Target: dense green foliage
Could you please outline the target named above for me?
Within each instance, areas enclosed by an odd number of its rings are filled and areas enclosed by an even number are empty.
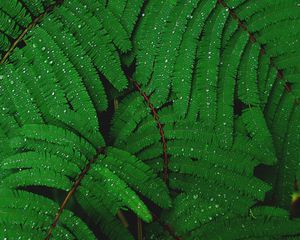
[[[300,173],[300,87],[299,83],[300,69],[300,2],[296,0],[96,0],[0,0],[0,51],[2,55],[0,72],[0,239],[119,239],[123,240],[140,238],[161,240],[176,239],[206,240],[225,239],[300,239],[300,221],[290,214],[291,196]],[[134,214],[145,223],[136,235]]]

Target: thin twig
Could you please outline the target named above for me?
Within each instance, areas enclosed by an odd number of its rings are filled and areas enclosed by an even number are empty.
[[[224,0],[217,0],[218,3],[222,6],[229,11],[229,13],[233,19],[234,18],[238,23],[239,27],[241,27],[249,36],[250,40],[254,43],[258,43],[260,47],[260,54],[262,55],[266,54],[266,50],[265,50],[264,46],[259,43],[253,33],[250,32],[248,28],[241,20],[235,12],[229,6]],[[276,65],[274,63],[272,59],[272,57],[270,57],[270,62],[271,66],[275,68],[277,72],[277,77],[285,82],[285,90],[293,95],[295,99],[295,102],[294,102],[297,106],[300,103],[298,97],[293,94],[291,86],[289,85],[287,81],[284,80],[284,74],[283,70],[278,69]]]
[[[164,163],[163,166],[163,180],[168,186],[168,169],[169,161],[167,153],[167,145],[164,132],[162,123],[161,123],[157,112],[153,105],[150,101],[149,97],[147,96],[145,92],[143,92],[140,86],[137,82],[130,78],[129,78],[131,82],[133,82],[134,85],[139,92],[141,96],[143,96],[144,99],[148,106],[151,110],[152,114],[154,118],[157,123],[157,127],[158,127],[160,133],[163,150]]]
[[[168,167],[169,161],[167,153],[167,145],[163,128],[163,126],[159,120],[159,116],[156,110],[153,105],[150,101],[149,97],[147,96],[145,92],[143,92],[139,84],[131,78],[128,79],[134,84],[134,85],[137,90],[144,99],[150,109],[155,120],[157,122],[157,126],[159,130],[161,136],[161,140],[163,147],[164,164],[163,169],[163,180],[168,186]],[[169,235],[173,237],[173,239],[178,240],[182,240],[181,238],[176,235],[172,228],[169,224],[165,224],[159,220],[159,218],[153,213],[151,213],[153,217],[154,220],[158,222]],[[140,219],[138,217],[138,240],[142,240],[142,227]]]
[[[117,215],[120,220],[122,224],[125,228],[128,228],[129,225],[127,220],[123,214],[121,210],[118,210],[117,213]]]
[[[105,149],[104,148],[101,148],[97,149],[97,152],[94,157],[90,160],[86,166],[79,175],[72,187],[63,201],[56,215],[54,220],[49,229],[46,237],[45,240],[49,240],[51,238],[53,230],[56,226],[59,220],[61,215],[65,208],[67,204],[74,194],[81,182],[86,175],[90,169],[92,164],[96,161],[99,155],[104,153]]]
[[[142,222],[140,218],[138,217],[137,216],[137,221],[138,235],[138,240],[142,240],[143,239],[143,235]]]
[[[19,43],[20,42],[22,41],[24,37],[37,23],[41,21],[44,16],[51,11],[52,11],[57,4],[58,3],[50,5],[42,14],[41,14],[32,21],[22,32],[18,37],[11,45],[9,49],[4,55],[0,62],[0,65],[4,63],[16,47]]]

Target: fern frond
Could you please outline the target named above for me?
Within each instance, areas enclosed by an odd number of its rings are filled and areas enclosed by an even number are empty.
[[[166,29],[161,35],[161,39],[160,50],[166,53],[163,55],[158,55],[155,60],[153,67],[153,72],[149,83],[146,90],[146,95],[152,93],[152,104],[155,106],[160,106],[164,102],[165,102],[168,96],[171,82],[171,77],[174,70],[174,66],[182,38],[185,31],[188,20],[193,14],[194,9],[197,8],[198,0],[193,0],[187,3],[183,1],[179,1],[177,5],[174,8],[166,24]],[[157,29],[154,27],[154,31]]]
[[[252,44],[248,44],[244,53],[242,57],[240,67],[239,65],[238,82],[238,95],[240,100],[246,104],[250,104],[255,106],[259,106],[260,104],[260,100],[258,91],[257,80],[257,75],[258,58],[260,51],[260,50],[259,46]]]
[[[18,76],[11,65],[7,65],[1,69],[3,74],[2,76],[3,96],[3,97],[7,99],[7,103],[12,105],[10,105],[11,114],[16,114],[17,122],[21,125],[28,123],[42,123],[43,121],[40,113],[35,102],[34,102],[24,83],[20,81]],[[18,89],[13,88],[18,84]]]
[[[269,75],[269,74],[271,74],[272,65],[271,67],[269,63],[270,61],[269,56],[268,56],[265,54],[260,53],[258,59],[258,67],[257,71],[258,73],[257,78],[258,86],[258,90],[260,97],[260,101],[263,108],[265,107],[267,100],[267,99],[269,92],[267,92],[267,89],[269,89],[272,87],[273,83],[274,82],[268,83]],[[267,86],[265,85],[269,84],[269,86]]]
[[[203,30],[206,20],[210,13],[213,9],[214,3],[210,1],[204,1],[199,3],[197,7],[193,13],[192,18],[188,23],[187,28],[184,33],[182,37],[182,41],[178,51],[178,55],[175,64],[172,79],[172,90],[176,97],[173,104],[176,112],[178,112],[181,116],[185,116],[188,111],[191,116],[190,112],[193,112],[198,99],[197,88],[199,84],[197,79],[194,78],[193,73],[196,64],[195,64],[198,46],[197,41],[200,35]],[[202,44],[201,42],[200,46],[201,48]],[[198,115],[193,113],[192,115]],[[199,61],[197,64],[199,65]]]
[[[238,31],[231,39],[229,43],[228,42],[229,47],[225,49],[221,57],[222,64],[220,67],[219,79],[217,95],[218,101],[217,110],[218,108],[216,124],[216,128],[218,133],[223,136],[219,141],[226,147],[230,147],[232,143],[233,111],[232,109],[234,92],[235,80],[240,60],[239,60],[241,56],[248,41],[248,36],[244,32]]]
[[[275,150],[273,146],[272,136],[264,119],[263,113],[259,107],[251,107],[250,105],[250,107],[243,111],[241,118],[245,125],[250,136],[260,145],[261,145],[260,149],[267,149],[273,154],[275,154]],[[272,156],[269,155],[269,158],[274,159],[275,157],[274,155]]]
[[[43,55],[46,53],[48,57],[45,63],[48,63],[52,68],[55,75],[56,79],[58,79],[58,83],[66,94],[66,97],[72,106],[74,111],[93,115],[94,120],[95,118],[95,112],[89,97],[81,80],[77,72],[69,62],[65,55],[63,54],[55,43],[47,33],[40,28],[36,28],[33,33],[30,37],[32,42],[34,42],[32,46],[41,49],[40,54]],[[65,68],[61,68],[61,66],[65,66]],[[70,87],[70,82],[72,84]]]
[[[0,3],[0,123],[0,239],[111,239],[115,240],[152,239],[297,239],[299,234],[298,208],[299,150],[300,131],[299,124],[299,53],[300,17],[296,0],[220,0],[216,1],[180,0],[97,0],[13,0]],[[291,214],[285,211],[291,207]]]
[[[92,62],[92,59],[88,56],[83,48],[76,39],[57,19],[52,16],[48,16],[42,23],[41,25],[52,37],[55,42],[68,58],[82,78],[85,86],[92,100],[96,110],[101,111],[105,110],[107,107],[107,100],[105,96],[104,88],[100,80],[99,81],[97,72]]]
[[[162,33],[166,31],[166,24],[174,8],[174,3],[168,0],[162,1],[158,1],[154,0],[149,3],[146,8],[144,14],[145,14],[141,21],[139,29],[136,34],[134,38],[135,38],[136,46],[135,45],[137,67],[134,75],[134,79],[142,85],[146,85],[151,78],[151,74],[153,70],[155,60],[158,53],[158,46],[160,45]],[[145,34],[147,34],[148,38],[144,38]],[[155,19],[155,21],[152,20]]]
[[[97,67],[109,80],[116,89],[120,90],[124,89],[127,85],[127,80],[123,73],[118,55],[115,48],[112,43],[111,40],[103,26],[99,20],[84,8],[84,6],[78,3],[78,8],[70,2],[66,1],[66,3],[55,11],[53,12],[54,16],[60,20],[65,26],[69,28],[71,32],[76,33],[74,36],[77,40],[82,45],[86,52],[91,58]],[[85,41],[86,36],[91,40]],[[114,68],[114,71],[110,70]]]
[[[217,91],[219,68],[220,53],[219,50],[220,49],[222,32],[226,18],[228,17],[228,14],[224,14],[223,9],[219,7],[217,7],[206,21],[206,24],[204,29],[202,38],[200,40],[197,57],[198,59],[195,76],[196,85],[193,90],[196,94],[193,94],[190,109],[197,109],[196,116],[194,112],[193,119],[197,119],[197,115],[199,114],[199,119],[203,121],[206,125],[216,119],[217,109]]]
[[[4,238],[19,238],[21,235],[23,239],[28,238],[43,238],[45,235],[48,227],[51,223],[51,221],[55,214],[58,206],[52,200],[24,191],[13,191],[6,188],[0,188],[1,204],[1,227],[5,231],[1,231],[0,235]],[[74,238],[79,239],[83,238],[91,240],[96,238],[93,234],[80,218],[76,217],[72,212],[66,210],[63,215],[60,223],[53,235],[56,239],[70,239]],[[76,225],[76,229],[72,228]],[[36,221],[38,219],[41,221]]]
[[[207,238],[213,238],[220,237],[228,239],[238,239],[243,238],[254,239],[258,239],[261,237],[266,237],[271,238],[279,236],[293,235],[293,234],[297,233],[297,228],[299,228],[299,221],[292,221],[287,218],[287,213],[280,209],[276,209],[272,208],[267,211],[264,211],[264,207],[253,209],[254,220],[250,217],[231,217],[227,219],[222,218],[213,225],[208,225],[204,226],[201,230],[195,232],[195,236]],[[226,226],[227,231],[222,233],[216,229],[221,229]]]
[[[284,119],[286,122],[286,126],[282,127],[284,134],[279,135],[277,129],[273,132],[277,132],[277,136],[275,139],[279,152],[278,154],[281,160],[278,164],[278,168],[281,169],[276,183],[277,197],[278,205],[286,208],[290,205],[291,197],[290,197],[295,190],[290,182],[293,182],[295,178],[299,164],[298,159],[299,152],[298,150],[298,146],[300,134],[299,129],[299,124],[296,123],[299,118],[299,108],[294,106],[290,111],[288,119]]]
[[[51,125],[33,124],[29,124],[23,126],[20,130],[20,135],[24,137],[26,142],[27,138],[28,139],[43,141],[64,146],[67,145],[71,146],[79,151],[88,158],[90,158],[96,154],[96,149],[87,141],[79,137],[75,134],[65,129]]]
[[[111,37],[114,43],[121,51],[126,52],[130,50],[131,48],[131,43],[129,39],[130,36],[123,25],[120,23],[118,18],[111,12],[109,8],[105,8],[104,5],[98,2],[94,2],[89,0],[84,0],[83,3],[89,8],[90,12],[100,20],[104,27]]]
[[[27,27],[30,23],[31,22],[31,18],[29,14],[22,4],[18,1],[16,0],[12,0],[14,1],[2,1],[0,4],[0,23],[1,29],[0,27],[1,35],[0,33],[1,38],[0,45],[0,52],[4,52],[8,50],[10,46],[10,41],[11,39],[15,39],[17,38],[19,34],[21,34],[23,28]]]
[[[133,187],[137,191],[138,191],[145,196],[150,198],[154,202],[163,208],[167,208],[171,206],[171,201],[167,193],[167,190],[165,184],[156,178],[157,178],[156,174],[145,164],[139,161],[139,159],[135,157],[124,151],[114,148],[108,148],[108,157],[101,160],[102,163],[109,166],[110,170],[117,173],[123,180],[128,182],[129,186]],[[124,174],[125,172],[132,173],[132,175]],[[126,158],[126,162],[122,160]]]
[[[131,35],[134,29],[135,24],[138,19],[138,15],[139,15],[145,1],[139,0],[134,0],[130,1],[126,1],[126,5],[123,12],[122,16],[121,21],[129,34],[130,35]],[[143,17],[143,12],[142,15]]]

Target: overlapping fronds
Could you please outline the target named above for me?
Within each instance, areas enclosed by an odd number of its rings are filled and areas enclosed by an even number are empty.
[[[157,239],[161,240],[176,239],[298,239],[300,231],[298,200],[300,124],[299,50],[300,22],[299,3],[295,0],[147,0],[107,0],[103,1],[81,0],[14,0],[0,2],[0,122],[0,239]]]

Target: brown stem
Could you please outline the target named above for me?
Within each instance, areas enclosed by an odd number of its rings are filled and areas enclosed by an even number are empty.
[[[143,239],[143,235],[142,222],[140,218],[138,216],[137,220],[138,234],[137,234],[138,236],[138,240],[142,240]]]
[[[121,210],[118,210],[117,213],[117,215],[120,220],[122,224],[125,228],[128,228],[129,225],[127,220],[123,214]]]
[[[49,229],[46,237],[45,240],[49,240],[51,238],[53,230],[56,226],[59,220],[61,215],[67,204],[71,198],[74,194],[80,184],[82,180],[86,175],[90,169],[92,164],[94,163],[100,154],[103,154],[105,149],[104,148],[100,148],[96,150],[98,151],[97,152],[94,157],[90,160],[86,166],[79,175],[75,182],[62,203],[56,215],[54,220]]]
[[[229,11],[229,13],[238,23],[239,27],[241,27],[244,31],[248,33],[250,39],[253,43],[257,42],[260,46],[260,54],[264,55],[266,52],[265,48],[258,42],[254,35],[254,34],[249,31],[247,26],[243,23],[234,11],[235,10],[232,10],[224,0],[217,0],[218,3],[222,6]],[[289,83],[284,80],[284,74],[283,70],[278,69],[277,67],[272,60],[272,57],[270,57],[270,62],[271,66],[275,68],[277,71],[278,78],[282,79],[285,83],[285,89],[288,93],[292,93],[294,95],[292,91],[292,89]],[[294,104],[299,105],[299,100],[296,95]]]
[[[134,85],[144,99],[148,106],[151,110],[152,114],[154,118],[157,123],[157,127],[158,127],[160,133],[163,150],[164,163],[163,168],[163,180],[168,186],[168,169],[169,161],[167,153],[167,147],[163,126],[160,121],[156,110],[152,104],[151,103],[149,97],[145,94],[147,93],[143,92],[140,86],[137,82],[130,78],[129,78],[131,82],[133,82]]]
[[[39,22],[40,22],[43,17],[48,13],[53,10],[57,3],[50,5],[46,10],[32,21],[22,32],[18,37],[11,45],[9,49],[4,55],[0,62],[0,65],[4,63],[19,43],[20,42],[21,42],[26,34]]]
[[[153,105],[150,101],[149,97],[147,96],[145,92],[143,92],[139,84],[131,78],[129,76],[129,79],[134,85],[140,94],[144,99],[151,111],[154,118],[157,123],[157,127],[158,127],[160,133],[163,150],[164,163],[163,170],[163,180],[168,186],[168,167],[169,161],[167,153],[167,145],[164,132],[163,127],[159,119],[159,116],[156,110]],[[151,213],[153,217],[153,219],[159,223],[163,228],[163,229],[169,233],[169,235],[173,237],[173,239],[178,240],[182,240],[180,237],[176,236],[175,232],[173,231],[171,226],[169,224],[165,224],[159,220],[159,218],[153,213]],[[140,219],[138,217],[138,240],[142,239],[142,227]]]
[[[97,149],[97,154],[92,158],[83,170],[79,175],[75,182],[63,201],[56,215],[54,220],[49,229],[45,240],[50,240],[52,233],[58,222],[62,213],[64,210],[67,204],[74,194],[83,179],[84,178],[99,155],[104,152],[103,148]],[[142,91],[138,83],[130,79],[134,84],[137,89],[143,97],[150,109],[156,122],[160,132],[163,149],[164,162],[163,173],[163,179],[166,184],[168,184],[168,166],[169,162],[167,154],[167,146],[165,137],[163,127],[159,119],[157,112],[151,103],[148,96]],[[5,54],[1,60],[0,65],[5,62],[16,47],[23,39],[26,34],[39,22],[43,19],[45,15],[54,9],[57,4],[53,4],[47,8],[44,12],[34,19],[22,32],[18,37],[11,45],[9,49]],[[181,240],[181,238],[177,237],[174,232],[168,224],[164,224],[159,221],[157,217],[155,217],[156,219],[163,227],[173,238],[177,240]],[[118,217],[122,223],[127,229],[128,223],[126,219],[120,210],[116,213]],[[138,239],[141,240],[142,238],[142,222],[140,218],[138,218]],[[116,110],[118,107],[117,102],[114,101]]]
[[[119,105],[118,99],[116,98],[114,98],[114,110],[116,111],[118,109]]]

